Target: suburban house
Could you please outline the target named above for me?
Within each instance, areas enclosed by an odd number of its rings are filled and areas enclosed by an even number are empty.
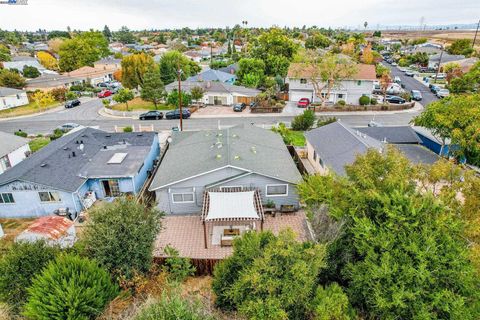
[[[413,50],[411,50],[411,53],[415,54],[416,53],[426,53],[429,55],[431,55],[439,53],[442,51],[441,46],[436,44],[430,43],[426,43],[424,44],[418,45],[413,48]]]
[[[6,62],[2,62],[4,68],[7,69],[15,69],[22,73],[25,66],[34,67],[42,74],[58,74],[57,72],[50,70],[46,69],[43,65],[40,64],[36,58],[20,56],[21,57],[14,57],[13,61]]]
[[[26,89],[32,91],[39,90],[44,91],[48,91],[57,88],[68,88],[73,85],[77,85],[82,83],[84,79],[73,77],[67,75],[49,74],[44,74],[34,79],[28,79],[26,82]]]
[[[361,155],[372,149],[383,152],[387,144],[392,145],[399,150],[413,163],[433,164],[439,159],[438,155],[421,145],[421,140],[410,126],[392,127],[351,128],[345,125],[342,122],[338,121],[309,131],[305,134],[306,140],[306,148],[308,161],[315,171],[326,175],[330,170],[339,175],[346,175],[345,166],[353,163],[357,155]]]
[[[197,51],[187,51],[182,54],[186,56],[186,57],[195,62],[200,63],[203,57],[201,53]]]
[[[214,81],[222,82],[225,83],[232,84],[235,82],[236,78],[235,74],[227,73],[222,71],[210,69],[208,69],[196,75],[190,77],[186,79],[187,82]]]
[[[239,68],[238,62],[233,64],[229,65],[225,67],[217,69],[220,71],[231,74],[235,74]]]
[[[8,169],[16,165],[25,159],[30,153],[29,140],[18,136],[2,132],[0,132],[0,175]]]
[[[76,240],[76,232],[74,222],[64,217],[58,216],[45,216],[37,219],[15,238],[15,242],[29,242],[44,241],[49,245],[54,246],[58,246],[62,248],[72,247]]]
[[[0,87],[0,110],[7,109],[20,106],[25,105],[29,103],[28,97],[26,91],[17,89],[4,87]]]
[[[460,60],[465,59],[465,55],[451,55],[444,51],[443,53],[439,53],[432,55],[429,57],[428,68],[433,69],[437,69],[439,65],[439,63],[445,63],[454,62]]]
[[[342,100],[349,104],[359,104],[359,97],[364,96],[371,97],[374,84],[376,80],[376,74],[374,65],[359,64],[357,72],[351,79],[347,79],[342,81],[333,88],[330,94],[329,103],[335,103]],[[317,95],[311,81],[312,70],[303,63],[292,63],[289,68],[286,80],[289,86],[289,100],[296,102],[303,98],[307,98],[314,102],[320,102],[321,100]],[[321,94],[324,95],[326,90]]]
[[[74,218],[83,210],[89,207],[98,199],[111,199],[126,194],[134,195],[139,193],[147,178],[151,174],[160,149],[157,134],[153,132],[110,133],[87,127],[64,136],[52,142],[12,168],[0,175],[0,217],[32,217],[49,215],[56,213]]]
[[[123,60],[119,59],[112,58],[108,57],[110,58],[104,58],[95,62],[94,65],[95,68],[100,69],[108,70],[112,69],[117,70],[121,68],[121,61]]]
[[[149,188],[156,196],[158,209],[167,213],[162,222],[163,229],[158,236],[154,251],[155,257],[165,257],[163,250],[169,244],[179,251],[180,256],[195,259],[222,259],[232,253],[232,240],[246,231],[270,230],[274,232],[291,227],[300,239],[309,239],[304,211],[294,212],[300,207],[296,187],[302,178],[281,137],[276,133],[250,125],[225,129],[193,132],[175,132],[169,147]],[[272,216],[271,211],[281,213],[289,213]]]
[[[94,67],[86,66],[77,69],[65,74],[70,77],[81,79],[82,82],[90,84],[94,86],[100,83],[113,80],[113,73],[121,68],[119,64],[115,62],[109,63],[102,62],[104,63],[97,63]]]
[[[224,105],[229,106],[238,103],[251,103],[260,92],[259,90],[217,81],[183,81],[181,84],[182,90],[189,92],[194,87],[201,87],[204,91],[204,96],[200,102],[209,105]],[[164,87],[168,93],[178,89],[178,84],[175,82]]]

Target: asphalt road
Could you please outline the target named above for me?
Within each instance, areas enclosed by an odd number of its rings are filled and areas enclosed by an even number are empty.
[[[400,71],[397,67],[384,62],[383,64],[388,67],[391,71],[391,75],[392,79],[396,76],[400,77],[402,82],[405,86],[405,91],[415,90],[419,90],[421,93],[423,98],[420,102],[425,106],[430,103],[439,99],[431,92],[429,88],[412,77],[406,76],[404,72]]]

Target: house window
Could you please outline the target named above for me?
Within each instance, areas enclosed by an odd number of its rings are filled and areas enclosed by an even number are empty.
[[[192,192],[190,193],[173,193],[172,195],[172,199],[173,203],[193,203],[194,201],[194,193]]]
[[[20,95],[18,94],[16,95],[17,99],[20,99]]]
[[[301,78],[300,81],[301,84],[307,84],[307,79],[303,78]]]
[[[11,167],[11,164],[7,156],[5,156],[0,158],[0,167],[1,171],[4,171]]]
[[[41,202],[60,202],[61,200],[60,196],[58,192],[38,192]]]
[[[362,85],[361,84],[361,80],[358,80],[357,83],[358,86]]]
[[[220,189],[222,192],[237,192],[242,191],[243,187],[241,186],[224,186],[220,187]]]
[[[317,160],[317,156],[316,151],[314,151],[313,156],[313,160],[316,161]]]
[[[15,203],[12,193],[0,193],[0,204],[4,204]]]
[[[266,196],[284,196],[288,195],[288,185],[286,184],[280,184],[276,185],[267,185],[266,188]]]
[[[337,95],[338,99],[344,99],[344,94],[339,94]]]

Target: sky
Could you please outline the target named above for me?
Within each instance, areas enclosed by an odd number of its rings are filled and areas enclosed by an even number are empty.
[[[401,25],[419,26],[423,16],[426,25],[471,24],[480,20],[480,0],[267,0],[155,0],[145,1],[109,0],[26,0],[28,5],[12,5],[0,4],[0,29],[35,30],[40,28],[50,30],[65,30],[69,26],[73,29],[85,30],[90,29],[102,29],[107,24],[111,30],[116,30],[124,25],[134,30],[191,27],[231,27],[244,21],[248,21],[248,26],[257,27],[282,26],[312,26],[337,28],[346,26],[355,27],[363,26],[364,21],[368,22],[369,27]]]

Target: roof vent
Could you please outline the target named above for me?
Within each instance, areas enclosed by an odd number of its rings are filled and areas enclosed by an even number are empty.
[[[221,154],[217,154],[216,157],[216,159],[221,159],[222,157],[222,155]]]
[[[138,133],[138,134],[136,135],[140,137],[144,135],[142,133]]]
[[[41,167],[45,167],[48,165],[45,163],[43,163],[39,166]]]
[[[240,156],[239,155],[235,155],[234,158],[234,160],[240,160]]]
[[[107,149],[107,146],[105,145],[104,144],[103,149]]]
[[[64,147],[63,150],[69,150],[69,148],[68,147]]]
[[[110,138],[112,136],[109,134],[107,135],[105,135],[105,137]]]
[[[74,152],[72,152],[72,157],[75,157],[76,155],[76,153]]]
[[[257,152],[256,147],[254,146],[253,147],[252,145],[251,150],[255,155]]]

